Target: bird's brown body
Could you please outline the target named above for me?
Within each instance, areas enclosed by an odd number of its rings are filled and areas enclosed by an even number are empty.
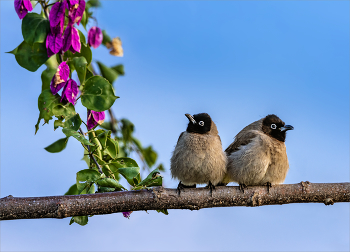
[[[210,181],[214,185],[215,185],[222,181],[226,171],[226,161],[227,159],[222,147],[221,141],[215,123],[211,122],[210,131],[203,134],[186,131],[181,133],[171,159],[171,171],[172,177],[180,180],[183,185],[206,184]]]
[[[273,137],[268,130],[263,129],[263,123],[266,117],[247,126],[237,134],[234,141],[225,151],[228,157],[227,168],[227,172],[223,181],[225,183],[232,182],[236,182],[241,185],[254,185],[277,184],[283,183],[286,177],[289,167],[285,143],[285,131],[283,136],[280,140]],[[276,116],[281,123],[284,127],[284,123]],[[293,129],[293,127],[288,125],[289,129]]]

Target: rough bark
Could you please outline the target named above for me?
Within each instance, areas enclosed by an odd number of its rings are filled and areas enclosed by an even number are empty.
[[[55,196],[43,197],[16,197],[10,196],[0,199],[0,220],[45,218],[63,218],[73,216],[109,214],[119,212],[147,210],[168,209],[183,209],[198,210],[202,208],[240,206],[249,206],[253,207],[257,206],[296,203],[323,203],[327,205],[332,205],[337,202],[350,202],[350,183],[311,183],[307,181],[296,184],[275,185],[268,191],[266,186],[253,186],[245,188],[242,193],[237,186],[220,187],[216,187],[211,196],[208,189],[203,188],[189,189],[184,189],[179,196],[175,189],[169,189],[161,187],[157,187],[147,190],[101,193],[86,195]]]

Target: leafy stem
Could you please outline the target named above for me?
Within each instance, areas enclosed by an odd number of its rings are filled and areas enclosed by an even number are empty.
[[[102,174],[103,174],[103,172],[100,166],[91,152],[90,148],[91,147],[87,145],[86,148],[87,146],[87,150],[89,154],[90,158],[91,159],[93,160],[97,167],[99,172]],[[79,130],[83,137],[84,137],[84,133],[81,128],[80,126]]]

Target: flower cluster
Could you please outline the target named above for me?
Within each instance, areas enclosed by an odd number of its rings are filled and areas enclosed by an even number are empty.
[[[50,32],[47,37],[46,42],[47,53],[49,57],[60,52],[60,51],[65,52],[69,50],[73,53],[80,52],[81,48],[80,38],[78,31],[74,26],[75,23],[79,24],[82,18],[85,8],[86,4],[84,0],[64,0],[56,3],[52,6],[49,17],[50,25]],[[65,20],[65,12],[68,8],[68,24],[63,34]]]
[[[56,74],[53,77],[51,81],[50,87],[51,91],[54,95],[56,94],[63,88],[61,99],[61,103],[63,101],[72,103],[74,106],[76,101],[79,91],[77,83],[74,80],[70,79],[68,81],[70,71],[69,66],[65,63],[67,62],[62,62],[58,67]]]

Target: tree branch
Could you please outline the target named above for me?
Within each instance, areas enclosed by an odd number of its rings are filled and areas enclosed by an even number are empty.
[[[9,196],[0,199],[0,220],[45,218],[63,218],[73,216],[107,214],[119,212],[147,210],[168,209],[183,209],[198,210],[204,208],[238,206],[252,206],[273,205],[295,203],[323,203],[327,205],[332,205],[337,202],[350,202],[350,183],[311,183],[307,181],[296,184],[275,185],[271,188],[269,194],[266,186],[251,186],[245,189],[243,194],[237,186],[216,187],[211,196],[208,189],[203,188],[189,189],[182,190],[180,196],[177,195],[176,189],[169,189],[161,187],[156,187],[149,190],[128,191],[120,192],[100,193],[85,195],[53,196],[45,197],[31,197],[25,198]]]

